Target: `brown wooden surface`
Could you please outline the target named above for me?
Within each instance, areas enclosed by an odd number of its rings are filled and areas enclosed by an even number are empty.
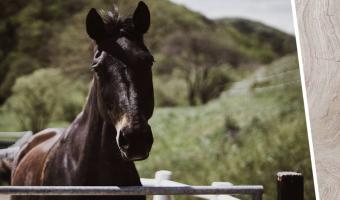
[[[279,172],[277,175],[277,200],[303,200],[304,198],[304,190],[303,175],[299,173],[293,172]]]
[[[299,27],[304,71],[306,82],[306,89],[309,108],[316,167],[320,196],[322,200],[340,199],[340,103],[340,2],[335,0],[296,0],[297,16]]]

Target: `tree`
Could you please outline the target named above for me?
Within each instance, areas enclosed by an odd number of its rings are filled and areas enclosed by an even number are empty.
[[[9,110],[15,113],[22,129],[27,130],[32,130],[34,133],[46,127],[58,109],[58,104],[64,99],[63,94],[65,92],[64,88],[68,88],[64,84],[63,77],[60,71],[50,68],[52,69],[43,69],[35,71],[33,74],[25,76],[18,78],[13,88],[13,94],[8,100],[6,104]]]
[[[187,96],[189,104],[192,105],[203,104],[212,99],[217,97],[225,88],[231,79],[227,73],[228,69],[228,64],[237,67],[241,61],[241,56],[237,51],[230,49],[225,45],[207,33],[198,32],[186,33],[179,32],[169,37],[167,42],[169,45],[165,46],[161,51],[166,55],[160,63],[160,71],[164,70],[164,71],[169,72],[173,69],[180,69],[182,78],[187,82]]]
[[[38,0],[2,0],[0,3],[1,10],[0,17],[0,98],[0,104],[3,104],[12,92],[12,88],[16,78],[33,72],[37,66],[44,67],[50,66],[54,57],[53,52],[55,48],[55,44],[51,43],[51,39],[60,34],[64,29],[65,25],[69,23],[70,18],[84,9],[89,2],[82,0],[66,1],[58,0],[54,1]],[[39,65],[33,65],[29,64],[25,66],[25,72],[17,71],[17,60],[22,57],[27,58],[33,61]]]

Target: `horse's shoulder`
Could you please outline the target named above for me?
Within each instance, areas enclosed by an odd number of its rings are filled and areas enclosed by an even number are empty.
[[[28,140],[20,149],[16,157],[16,163],[18,163],[30,152],[35,148],[38,147],[44,149],[44,152],[48,151],[53,145],[53,144],[57,142],[64,131],[64,129],[50,128],[48,128],[37,133]]]
[[[55,142],[59,139],[62,134],[64,130],[65,129],[49,128],[36,133],[36,134],[29,140],[23,148],[22,147],[21,153],[25,154],[26,153],[35,147],[36,147],[41,144],[43,144],[42,146],[44,146],[44,144],[51,143]],[[48,146],[50,146],[49,144]]]

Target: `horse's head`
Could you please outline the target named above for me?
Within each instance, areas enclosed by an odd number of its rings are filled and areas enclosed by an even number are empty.
[[[132,17],[123,18],[119,17],[116,11],[107,13],[103,16],[99,15],[96,10],[92,8],[89,12],[86,19],[86,27],[88,35],[96,42],[96,49],[92,68],[95,74],[93,79],[96,83],[98,91],[98,103],[100,112],[107,123],[112,123],[116,130],[116,140],[121,153],[124,159],[132,161],[146,159],[148,156],[152,146],[153,140],[152,132],[148,122],[153,113],[154,105],[154,99],[151,67],[154,61],[152,56],[144,44],[143,39],[143,35],[148,31],[150,24],[150,14],[147,5],[140,1]]]

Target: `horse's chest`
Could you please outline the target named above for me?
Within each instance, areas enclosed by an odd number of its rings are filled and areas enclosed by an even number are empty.
[[[110,158],[100,158],[100,156],[96,159],[89,159],[79,160],[71,155],[67,154],[54,156],[48,163],[45,170],[44,181],[43,185],[99,185],[106,186],[113,185],[111,186],[120,185],[140,185],[140,180],[136,168],[132,162],[126,162],[117,160]]]
[[[127,163],[108,161],[103,160],[103,161],[96,163],[92,168],[91,167],[87,173],[88,174],[87,185],[111,185],[115,186],[116,185],[121,186],[126,185],[140,185],[140,179],[136,169],[133,163]]]

